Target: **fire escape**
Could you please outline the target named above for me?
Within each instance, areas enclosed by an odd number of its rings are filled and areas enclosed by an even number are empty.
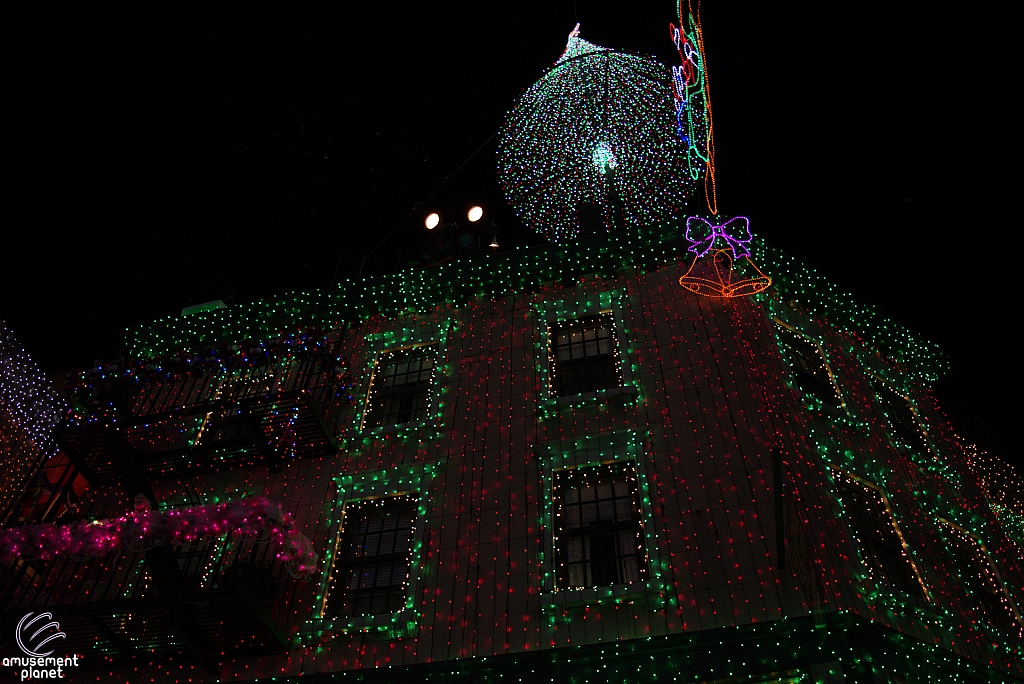
[[[72,417],[58,435],[59,451],[43,469],[10,523],[67,522],[86,480],[90,489],[122,502],[121,515],[133,499],[163,511],[157,496],[162,480],[190,483],[193,476],[219,470],[265,466],[276,473],[290,459],[328,455],[336,451],[336,425],[348,390],[347,375],[333,356],[292,351],[262,363],[232,370],[216,369],[145,380],[120,376],[98,379],[90,389],[88,406]],[[59,643],[62,652],[84,654],[88,663],[105,667],[169,656],[195,661],[212,671],[227,657],[288,651],[288,640],[282,630],[292,602],[304,586],[295,580],[267,540],[224,536],[183,544],[166,543],[125,545],[101,558],[84,559],[66,553],[49,560],[23,559],[0,565],[0,604],[3,608],[3,653],[20,654],[12,639],[17,621],[28,612],[51,612],[67,637]]]

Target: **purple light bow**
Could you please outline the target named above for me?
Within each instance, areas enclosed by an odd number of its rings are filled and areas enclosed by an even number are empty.
[[[687,250],[694,253],[699,257],[703,257],[712,249],[718,238],[722,238],[727,242],[733,253],[733,258],[737,259],[751,255],[748,245],[753,238],[749,228],[749,219],[745,217],[735,217],[720,225],[713,225],[708,221],[700,217],[692,216],[687,219],[685,238],[691,243]]]

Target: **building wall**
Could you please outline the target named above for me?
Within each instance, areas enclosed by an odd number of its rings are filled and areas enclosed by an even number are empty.
[[[298,644],[289,655],[229,660],[216,676],[230,680],[416,664],[447,659],[523,652],[710,629],[841,611],[850,611],[986,664],[1019,669],[1021,641],[990,634],[965,591],[944,542],[939,516],[980,533],[1018,607],[1024,604],[1024,575],[1019,552],[995,522],[925,382],[867,348],[858,338],[777,299],[705,299],[678,287],[679,269],[669,266],[648,272],[622,270],[613,277],[586,276],[573,283],[550,283],[536,292],[437,307],[430,312],[371,318],[349,332],[345,341],[358,386],[357,400],[343,417],[343,446],[336,457],[295,460],[275,474],[261,467],[166,479],[155,488],[158,499],[173,505],[251,494],[265,494],[296,516],[321,555],[330,562],[345,500],[419,491],[424,513],[417,522],[418,563],[411,569],[413,627],[375,624],[320,619],[329,562],[321,578],[291,584],[274,605]],[[644,587],[555,593],[552,571],[551,484],[554,470],[620,459],[635,461],[644,506],[651,577]],[[827,465],[832,464],[882,488],[931,599],[921,602],[876,585],[860,562]],[[613,310],[621,349],[624,389],[559,403],[548,395],[547,322]],[[433,412],[424,424],[400,430],[359,429],[373,363],[380,350],[439,341],[443,360],[435,382]],[[776,318],[820,343],[847,407],[837,415],[803,399],[777,341]],[[868,377],[881,376],[907,393],[927,428],[932,455],[916,455],[894,443]],[[152,668],[173,680],[203,676],[176,665]],[[782,469],[783,495],[773,485],[773,453]],[[786,567],[780,567],[778,535],[785,530]],[[789,517],[779,526],[775,513],[781,502]]]

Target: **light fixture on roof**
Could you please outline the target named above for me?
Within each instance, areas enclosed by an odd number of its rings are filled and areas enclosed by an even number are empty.
[[[498,248],[499,246],[497,239],[496,233],[495,233],[489,246],[490,247],[494,248]]]

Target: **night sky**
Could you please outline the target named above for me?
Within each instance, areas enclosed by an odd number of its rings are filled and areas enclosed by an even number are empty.
[[[119,354],[125,328],[178,312],[185,305],[221,298],[243,303],[276,293],[325,287],[391,234],[366,261],[367,273],[392,271],[415,251],[429,210],[455,218],[477,202],[498,225],[503,246],[537,244],[503,200],[495,169],[496,132],[518,96],[558,58],[577,19],[584,40],[676,63],[666,24],[675,19],[673,2],[558,2],[504,3],[500,16],[492,3],[401,8],[391,3],[338,3],[324,13],[298,15],[280,8],[94,10],[83,6],[20,17],[21,52],[8,66],[8,218],[4,225],[1,316],[45,371],[53,373]],[[1021,311],[1010,299],[1019,229],[1011,211],[1010,109],[1001,64],[1010,62],[1009,21],[975,7],[970,17],[922,9],[827,3],[801,15],[780,5],[709,2],[702,12],[715,124],[720,212],[751,216],[753,231],[939,345],[952,357],[952,371],[938,383],[939,397],[962,431],[985,429],[1009,446],[1021,404],[1010,327]]]

